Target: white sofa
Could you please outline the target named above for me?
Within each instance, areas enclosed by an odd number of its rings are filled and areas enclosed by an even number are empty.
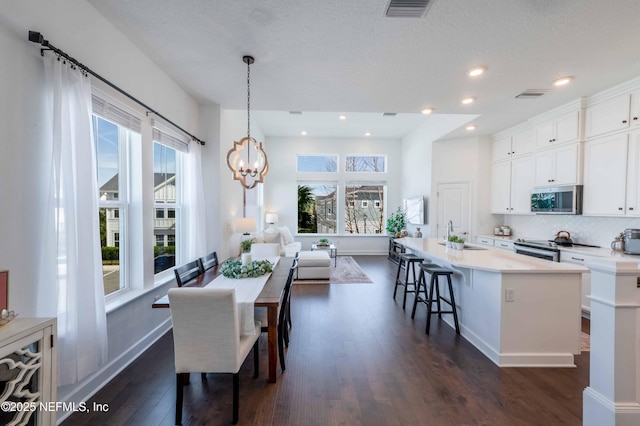
[[[255,243],[276,243],[280,244],[280,256],[294,257],[296,253],[301,252],[301,243],[294,241],[293,236],[287,226],[277,227],[269,228],[259,233],[252,235]]]

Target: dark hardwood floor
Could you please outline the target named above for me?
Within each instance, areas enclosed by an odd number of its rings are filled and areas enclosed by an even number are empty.
[[[248,357],[241,370],[239,425],[270,425],[580,425],[582,416],[582,391],[588,384],[589,352],[576,357],[577,368],[499,368],[446,324],[433,319],[429,337],[424,332],[426,309],[420,305],[414,321],[410,317],[411,295],[403,312],[401,296],[392,300],[395,265],[382,256],[354,256],[374,284],[294,285],[292,296],[292,319],[291,342],[286,357],[286,372],[279,374],[277,384],[267,384],[266,334],[261,337],[261,373],[259,379],[252,379],[252,356]],[[89,401],[110,405],[108,413],[73,414],[62,425],[174,425],[175,383],[172,336],[168,333]],[[191,385],[185,386],[183,417],[183,425],[221,425],[231,423],[231,376],[209,375],[203,382],[199,374],[191,374]]]

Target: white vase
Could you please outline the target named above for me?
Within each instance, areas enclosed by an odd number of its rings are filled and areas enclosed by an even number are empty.
[[[247,266],[252,263],[251,253],[242,253],[241,258],[242,266]]]

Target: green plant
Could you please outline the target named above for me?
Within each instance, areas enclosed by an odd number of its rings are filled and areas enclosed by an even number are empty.
[[[240,260],[229,260],[222,264],[220,271],[226,277],[235,279],[256,277],[264,275],[267,273],[272,272],[273,266],[269,261],[265,260],[251,262],[251,264],[243,266]]]
[[[253,244],[254,240],[252,237],[251,239],[243,240],[240,244],[242,253],[249,253],[251,249],[251,245]]]
[[[326,238],[320,238],[319,241],[321,243],[329,243],[329,240]]]
[[[397,211],[391,214],[387,220],[386,230],[390,233],[396,234],[395,233],[400,231],[405,228],[406,224],[406,218],[405,213],[399,206]]]
[[[456,235],[452,235],[448,237],[448,241],[454,243],[464,243],[465,241],[465,239],[457,236]]]

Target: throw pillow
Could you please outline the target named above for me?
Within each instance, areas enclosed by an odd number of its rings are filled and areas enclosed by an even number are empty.
[[[292,234],[287,226],[283,226],[283,227],[276,228],[281,234],[283,241],[283,245],[286,245],[294,242],[294,238]]]
[[[275,243],[280,244],[281,242],[281,237],[279,232],[266,232],[266,231],[263,233],[264,237],[264,243]]]

